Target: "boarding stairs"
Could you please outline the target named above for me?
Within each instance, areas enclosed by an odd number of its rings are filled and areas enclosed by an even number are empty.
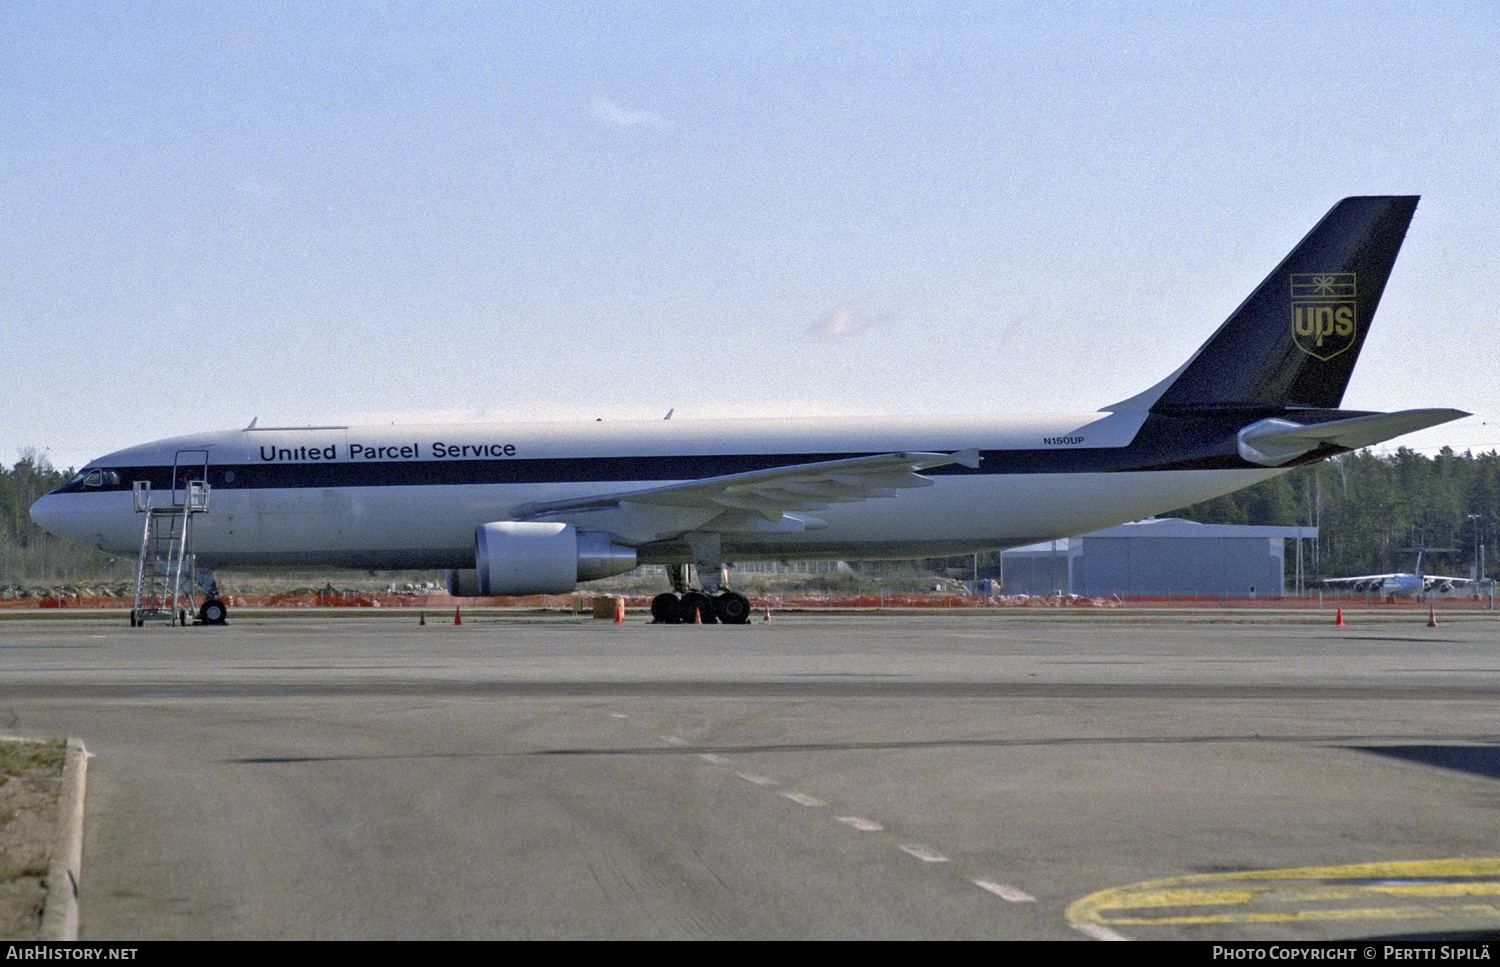
[[[192,537],[194,515],[208,512],[210,488],[204,480],[187,481],[185,488],[173,491],[172,499],[164,506],[153,506],[150,481],[136,481],[134,488],[134,511],[144,515],[143,534],[139,553],[131,627],[142,626],[148,621],[165,621],[175,625],[189,625],[196,613],[193,589],[195,564]]]

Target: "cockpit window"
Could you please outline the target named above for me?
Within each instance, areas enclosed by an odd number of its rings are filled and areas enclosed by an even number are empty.
[[[79,486],[92,488],[103,487],[118,487],[122,481],[118,471],[96,468],[91,468],[79,472],[68,482],[67,487],[74,487]]]

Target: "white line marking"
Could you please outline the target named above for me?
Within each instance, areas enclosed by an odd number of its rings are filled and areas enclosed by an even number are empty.
[[[758,785],[769,786],[778,784],[776,779],[744,772],[735,772],[737,776],[747,781]]]
[[[838,821],[861,831],[870,832],[880,831],[884,829],[883,825],[877,822],[856,816],[841,816],[836,817]]]
[[[783,791],[781,795],[797,803],[806,807],[827,807],[827,803],[807,794],[795,791]]]
[[[727,761],[722,757],[716,754],[708,753],[702,753],[700,758],[712,764],[723,766],[727,765]]]
[[[972,881],[975,885],[996,895],[1010,902],[1036,902],[1034,897],[1014,887],[985,879],[977,879]]]
[[[1130,938],[1118,933],[1107,927],[1101,925],[1084,923],[1072,925],[1075,930],[1101,941],[1129,941]]]
[[[948,862],[948,857],[928,846],[921,844],[914,843],[912,844],[903,844],[899,846],[901,850],[925,862]]]
[[[678,736],[672,735],[667,736],[662,736],[661,740],[666,743],[671,745],[680,746],[685,744],[686,740]]]

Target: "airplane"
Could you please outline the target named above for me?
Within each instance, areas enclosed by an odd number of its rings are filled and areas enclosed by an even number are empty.
[[[366,569],[448,569],[448,588],[456,597],[567,593],[583,582],[664,563],[672,588],[656,596],[650,611],[657,622],[746,623],[750,601],[727,586],[725,562],[776,559],[905,559],[957,555],[1033,544],[1150,516],[1240,489],[1297,466],[1466,416],[1452,408],[1387,413],[1338,408],[1418,200],[1415,196],[1348,197],[1337,204],[1181,367],[1150,389],[1096,412],[1024,417],[953,416],[360,426],[248,427],[161,440],[101,456],[32,507],[31,518],[53,534],[118,555],[136,554],[142,538],[131,491],[138,480],[180,503],[190,482],[211,488],[213,509],[194,525],[198,582],[207,592],[199,623],[222,624],[227,613],[212,576],[217,568],[335,566]]]
[[[1376,593],[1387,598],[1400,597],[1414,597],[1419,600],[1430,593],[1448,594],[1458,587],[1466,587],[1479,582],[1468,578],[1424,574],[1423,565],[1424,555],[1429,551],[1443,551],[1452,549],[1434,548],[1418,548],[1414,572],[1356,576],[1324,579],[1324,584],[1335,585],[1347,584],[1355,593]]]

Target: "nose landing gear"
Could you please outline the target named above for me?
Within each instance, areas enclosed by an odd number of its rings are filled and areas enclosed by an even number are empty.
[[[199,623],[206,625],[222,625],[226,623],[227,609],[223,602],[216,598],[209,598],[201,606],[198,613]]]

